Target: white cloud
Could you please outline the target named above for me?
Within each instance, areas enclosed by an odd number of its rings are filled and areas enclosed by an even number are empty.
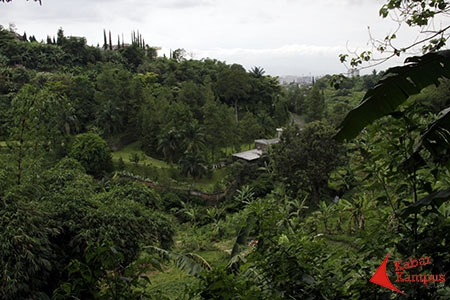
[[[214,0],[156,0],[154,4],[155,6],[164,8],[175,9],[182,9],[195,8],[214,5],[216,1]]]
[[[215,58],[226,61],[230,63],[235,62],[243,65],[248,69],[257,66],[261,66],[270,74],[274,75],[297,74],[311,74],[322,75],[328,73],[345,72],[345,67],[339,63],[338,55],[346,51],[345,47],[337,46],[328,46],[297,44],[293,44],[274,48],[264,48],[260,49],[252,48],[217,48],[205,50],[197,49],[192,51],[196,59],[207,58]]]
[[[219,48],[208,50],[194,50],[194,52],[202,56],[208,56],[209,54],[226,55],[263,55],[276,56],[295,55],[310,56],[325,55],[341,53],[347,50],[341,46],[323,46],[311,45],[293,44],[276,48],[260,49],[247,49],[239,48],[225,49]]]

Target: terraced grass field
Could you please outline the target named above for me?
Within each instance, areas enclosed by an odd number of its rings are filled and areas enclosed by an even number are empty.
[[[117,166],[121,157],[125,165],[126,170],[138,175],[144,176],[163,185],[169,185],[173,188],[188,189],[193,189],[193,179],[190,177],[182,176],[178,170],[180,168],[176,163],[171,165],[161,160],[156,159],[145,154],[140,148],[139,141],[126,146],[120,150],[112,153],[113,162]],[[225,168],[213,170],[209,176],[205,176],[197,180],[195,189],[210,193],[218,191],[216,185],[225,178],[228,172],[227,166]],[[133,162],[133,157],[136,153],[139,158],[138,163]],[[243,145],[242,148],[248,147],[248,145]],[[230,156],[232,152],[231,148],[227,150],[230,151]],[[222,187],[222,190],[226,187]]]

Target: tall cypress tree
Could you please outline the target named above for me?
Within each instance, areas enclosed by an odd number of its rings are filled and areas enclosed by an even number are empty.
[[[109,31],[109,49],[112,50],[112,44],[111,31]]]
[[[107,50],[107,40],[106,31],[104,28],[104,45],[103,46],[104,50]]]
[[[120,39],[120,35],[118,35],[118,40],[117,49],[120,49],[121,48]]]
[[[58,46],[62,46],[64,42],[65,38],[64,36],[64,32],[62,28],[60,27],[57,32],[57,39],[56,43]]]
[[[137,42],[139,48],[140,46],[140,34],[138,29],[137,31]]]

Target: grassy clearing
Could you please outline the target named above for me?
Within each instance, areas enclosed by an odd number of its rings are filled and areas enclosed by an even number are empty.
[[[139,142],[135,142],[125,147],[119,151],[112,153],[113,162],[117,167],[120,157],[124,162],[126,170],[138,175],[143,176],[159,183],[162,185],[183,189],[193,189],[193,178],[181,175],[176,164],[172,165],[172,166],[165,162],[146,155],[140,148]],[[228,171],[226,167],[221,169],[213,170],[210,176],[205,176],[197,180],[196,189],[201,191],[210,193],[224,190],[224,186],[220,190],[216,187],[219,182],[226,177]],[[137,153],[140,159],[137,164],[132,162],[132,158],[135,153]],[[241,145],[241,148],[247,146],[248,148],[248,145]]]
[[[169,164],[165,162],[151,157],[146,155],[140,148],[140,142],[135,142],[128,145],[121,149],[120,151],[114,152],[112,154],[113,161],[118,161],[122,156],[122,160],[126,163],[132,163],[131,158],[137,152],[140,158],[139,163],[141,165],[148,165],[159,168],[170,168]]]
[[[168,297],[171,299],[180,299],[184,293],[185,289],[190,285],[194,284],[199,280],[193,276],[189,275],[173,266],[172,266],[165,271],[161,273],[157,273],[149,277],[151,282],[147,290],[156,295],[160,294]]]
[[[153,167],[150,165],[137,164],[129,162],[125,162],[125,166],[126,170],[134,174],[142,176],[160,184],[164,186],[181,189],[193,189],[193,179],[190,177],[181,176],[178,170],[174,169]],[[225,178],[228,173],[228,169],[226,166],[225,168],[214,170],[210,176],[204,176],[203,178],[197,179],[195,189],[205,192],[210,193],[223,191],[226,187],[222,186],[218,191],[217,185]],[[117,168],[117,159],[114,163]]]
[[[113,160],[118,161],[121,156],[124,162],[132,163],[131,158],[134,153],[138,153],[140,159],[139,164],[145,165],[145,164],[161,168],[170,168],[171,166],[167,163],[161,160],[156,159],[146,155],[140,148],[140,142],[135,142],[128,145],[123,148],[119,151],[111,153]],[[233,146],[220,148],[222,149],[219,150],[227,156],[231,156],[234,153],[246,151],[254,148],[254,143],[244,143],[237,148]],[[175,163],[173,166],[178,167]]]
[[[199,179],[196,187],[202,190],[207,190],[209,191],[213,189],[215,185],[219,183],[220,181],[226,177],[228,170],[227,168],[221,168],[223,169],[214,170],[212,175],[210,178],[206,177]],[[190,184],[194,184],[192,178],[187,178]]]

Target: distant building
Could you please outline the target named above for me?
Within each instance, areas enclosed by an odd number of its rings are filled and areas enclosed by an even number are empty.
[[[255,149],[243,152],[232,154],[233,159],[241,159],[249,162],[254,161],[255,161],[261,157],[263,153],[267,153],[271,145],[278,143],[279,143],[280,139],[279,138],[276,138],[272,139],[259,139],[254,141],[255,145]]]
[[[277,134],[277,138],[280,138],[283,131],[283,128],[276,128]]]
[[[259,139],[254,141],[255,145],[255,147],[257,150],[261,150],[263,153],[267,153],[269,149],[270,146],[274,144],[279,143],[280,139],[278,138],[274,138],[276,139]]]
[[[312,76],[296,76],[288,75],[286,76],[282,76],[278,77],[278,80],[281,85],[289,85],[294,84],[300,87],[302,87],[307,86],[312,84],[314,80],[314,77]]]
[[[253,149],[248,151],[232,154],[232,157],[235,159],[241,159],[247,161],[254,161],[258,159],[259,159],[263,152],[261,150],[255,149]]]

